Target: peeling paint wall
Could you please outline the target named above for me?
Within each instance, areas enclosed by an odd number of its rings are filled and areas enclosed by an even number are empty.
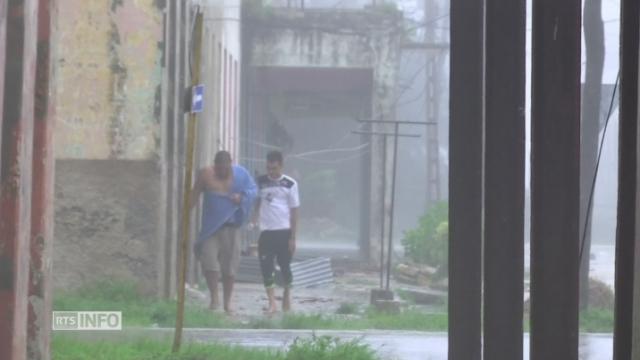
[[[113,159],[142,160],[155,158],[158,151],[160,91],[162,76],[161,64],[163,33],[162,11],[155,0],[66,0],[59,3],[59,32],[60,40],[57,63],[58,80],[57,97],[56,158],[61,159]]]
[[[163,226],[159,201],[161,197],[160,141],[163,74],[164,34],[164,3],[157,0],[66,0],[57,2],[58,46],[54,63],[57,76],[55,99],[56,125],[54,137],[56,161],[54,253],[52,262],[56,272],[54,290],[71,289],[96,280],[106,278],[136,280],[149,294],[156,291],[157,267],[155,254],[159,230]]]

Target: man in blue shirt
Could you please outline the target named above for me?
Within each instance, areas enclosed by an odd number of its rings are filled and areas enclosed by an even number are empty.
[[[257,188],[255,182],[246,169],[238,165],[232,165],[231,155],[225,151],[221,151],[216,154],[213,166],[204,168],[199,171],[192,194],[191,205],[195,205],[199,199],[200,195],[204,195],[202,217],[202,227],[195,245],[196,256],[201,263],[202,268],[211,296],[210,309],[214,310],[219,307],[218,282],[222,273],[225,312],[232,314],[231,300],[237,268],[239,264],[241,247],[240,228],[247,220],[257,193]]]

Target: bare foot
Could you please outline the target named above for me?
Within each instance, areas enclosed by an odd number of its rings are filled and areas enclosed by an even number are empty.
[[[270,307],[267,307],[263,308],[264,314],[268,316],[271,316],[277,313],[277,307],[275,303],[272,304],[268,306]]]

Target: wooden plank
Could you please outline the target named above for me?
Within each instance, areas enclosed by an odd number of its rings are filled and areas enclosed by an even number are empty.
[[[534,0],[533,4],[532,145],[532,221],[531,256],[531,360],[561,359],[566,360],[578,360],[578,354],[579,215],[580,135],[581,8],[581,0]]]
[[[482,230],[481,223],[482,201],[482,159],[483,105],[483,14],[484,10],[483,1],[451,0],[450,114],[449,227],[450,231],[449,258],[449,360],[481,359],[481,248]]]
[[[639,17],[640,5],[636,0],[621,0],[621,45],[620,104],[619,131],[618,210],[616,241],[615,314],[614,341],[614,360],[626,360],[631,359],[632,349],[633,315],[633,283],[636,276],[634,270],[636,231],[636,209],[638,157],[636,150],[638,143],[637,135],[638,97],[638,72],[639,58],[638,54],[640,23]]]
[[[525,174],[525,105],[526,67],[525,63],[526,17],[526,0],[486,0],[485,141],[485,186],[484,265],[484,359],[509,360],[523,359],[523,303],[524,281],[524,196]]]

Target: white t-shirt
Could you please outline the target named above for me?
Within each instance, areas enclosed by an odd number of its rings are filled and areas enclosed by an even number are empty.
[[[290,217],[291,209],[300,207],[300,203],[297,182],[289,176],[283,175],[278,179],[272,179],[267,175],[263,175],[258,178],[258,182],[260,201],[260,228],[262,231],[291,229]]]

